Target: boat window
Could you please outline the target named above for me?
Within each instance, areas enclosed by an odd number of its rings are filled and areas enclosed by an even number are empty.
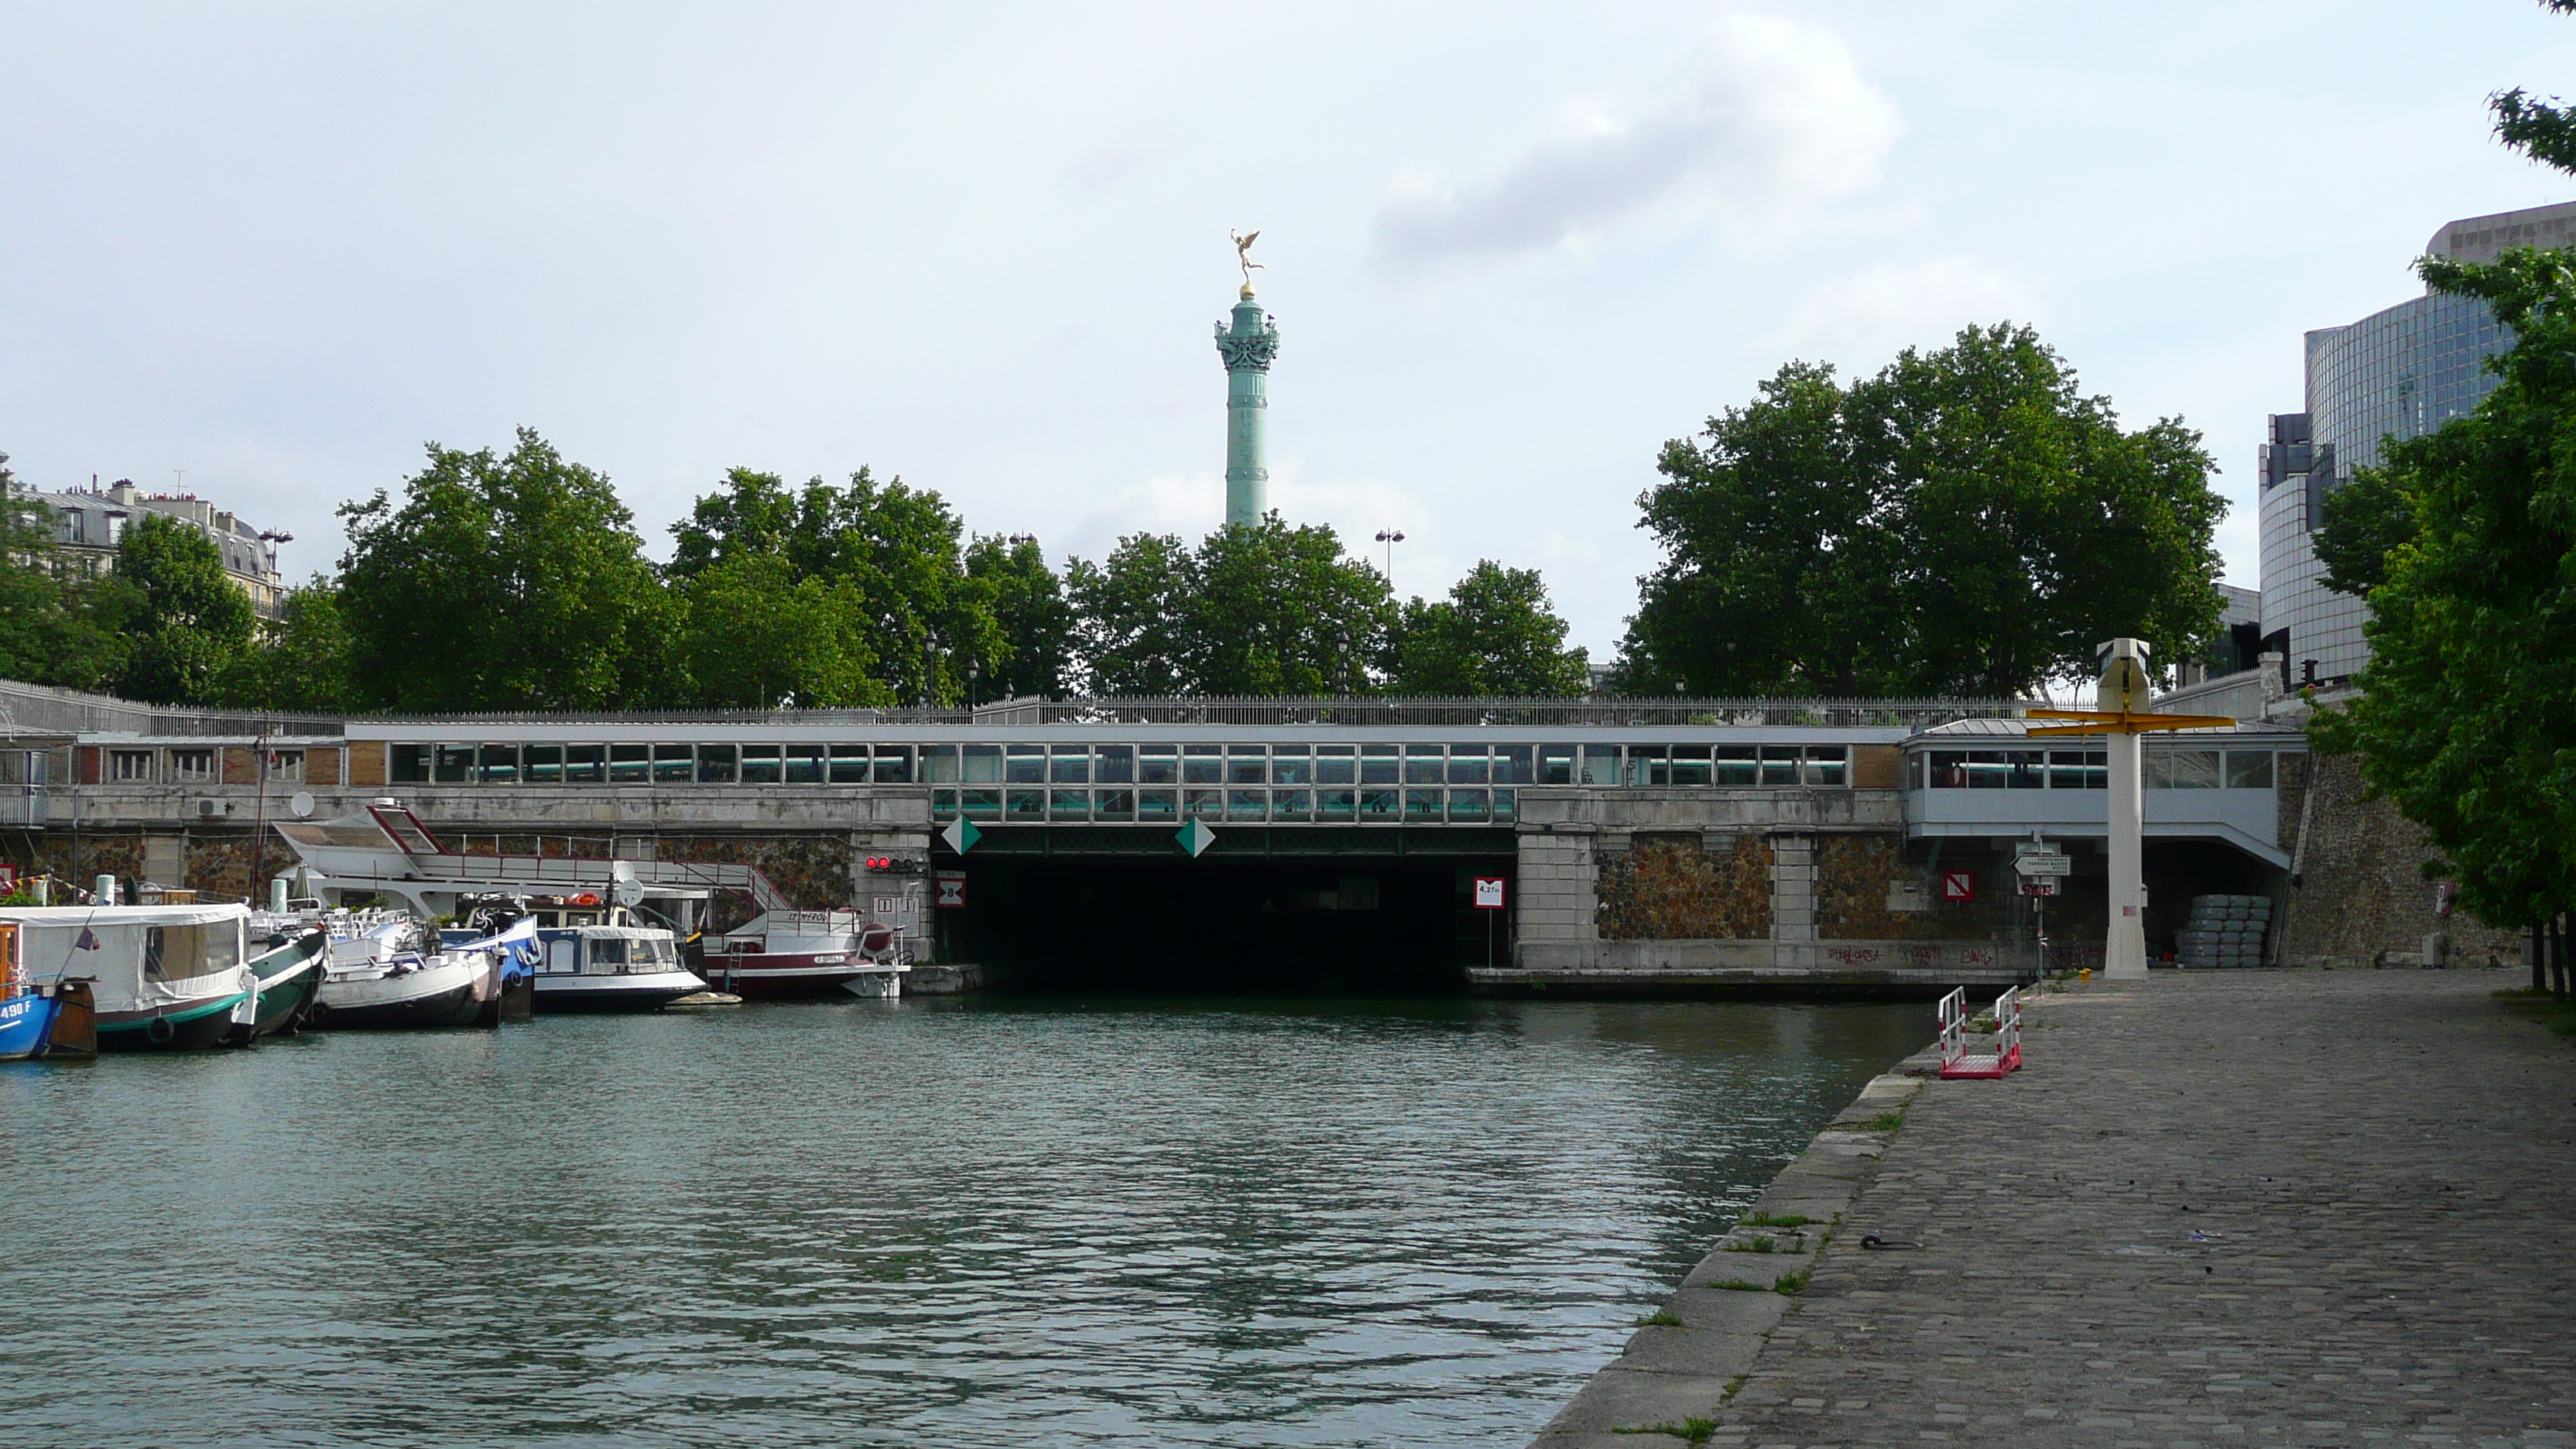
[[[1138,782],[1143,784],[1166,785],[1178,783],[1178,747],[1171,745],[1145,745],[1138,748]]]
[[[968,744],[962,747],[962,784],[996,784],[1002,781],[1002,759],[1000,746]]]
[[[701,783],[733,783],[736,778],[736,747],[729,744],[702,744],[697,747],[697,780]]]
[[[436,747],[434,778],[436,783],[466,783],[470,777],[475,759],[475,747],[471,745],[441,744]]]
[[[430,764],[430,745],[415,743],[396,743],[389,747],[389,781],[398,784],[428,783]]]
[[[1280,746],[1273,749],[1271,768],[1272,783],[1283,785],[1307,785],[1313,783],[1313,760],[1310,746]]]
[[[482,783],[508,785],[520,783],[520,748],[513,744],[483,744],[479,750],[479,774]]]
[[[628,942],[626,938],[601,936],[587,938],[589,962],[595,966],[624,965],[628,958]]]
[[[1349,785],[1357,783],[1355,748],[1351,746],[1321,746],[1316,748],[1315,783],[1327,785]]]
[[[825,781],[825,747],[819,744],[798,744],[785,747],[784,781],[793,784],[819,784]]]
[[[1009,784],[1044,784],[1046,769],[1046,747],[1041,745],[1015,745],[1005,746],[1006,779]]]
[[[605,782],[606,746],[595,744],[566,745],[564,779],[567,784],[596,784]]]
[[[828,746],[829,767],[829,782],[836,785],[863,784],[869,782],[870,748],[864,744],[840,742]]]
[[[523,778],[526,783],[541,785],[558,785],[563,781],[563,747],[558,744],[534,744],[523,747]]]
[[[1579,756],[1577,747],[1570,745],[1543,745],[1538,748],[1537,756],[1538,760],[1536,783],[1551,785],[1569,785],[1575,783]]]
[[[953,745],[921,746],[920,755],[921,779],[926,782],[946,784],[959,782],[958,747]]]
[[[545,968],[549,973],[572,973],[578,970],[576,942],[567,936],[549,940],[546,945]]]
[[[782,777],[781,746],[771,745],[746,745],[741,747],[739,779],[744,784],[778,784]]]
[[[1267,782],[1267,747],[1260,745],[1236,745],[1227,747],[1227,783],[1237,785],[1259,785]]]
[[[1059,745],[1052,748],[1049,763],[1049,780],[1061,784],[1084,784],[1089,782],[1091,765],[1089,746],[1081,745]]]
[[[2273,773],[2272,754],[2268,751],[2229,751],[2226,756],[2226,787],[2233,789],[2273,789]]]
[[[180,980],[228,971],[241,964],[240,925],[232,919],[213,922],[147,927],[145,941],[145,975],[153,979]]]
[[[1135,747],[1123,745],[1104,745],[1097,748],[1094,779],[1101,783],[1127,784],[1135,781]]]
[[[676,942],[655,936],[631,940],[632,962],[636,965],[671,966],[677,963]]]
[[[1216,784],[1222,781],[1223,762],[1221,756],[1221,747],[1213,745],[1191,745],[1183,747],[1183,784]]]
[[[880,784],[899,784],[912,783],[913,777],[912,747],[905,745],[880,745],[874,749],[874,782]]]
[[[653,747],[653,780],[661,784],[686,784],[692,781],[692,747],[686,744],[658,744]]]

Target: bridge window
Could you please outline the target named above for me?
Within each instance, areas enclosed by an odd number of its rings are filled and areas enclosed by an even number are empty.
[[[1234,785],[1267,784],[1268,771],[1266,746],[1257,745],[1236,745],[1227,747],[1227,783]]]
[[[1130,784],[1136,781],[1134,747],[1122,745],[1102,745],[1096,751],[1095,780],[1101,783]]]
[[[1226,819],[1238,822],[1258,822],[1265,818],[1267,811],[1267,796],[1264,790],[1231,789],[1227,793]]]
[[[1496,746],[1494,753],[1493,781],[1498,784],[1524,784],[1533,782],[1533,747],[1524,745]]]
[[[1123,821],[1135,818],[1137,792],[1131,789],[1117,789],[1095,791],[1094,819]]]
[[[934,820],[944,821],[956,819],[959,810],[958,793],[955,789],[939,789],[932,792],[932,813]]]
[[[1357,783],[1355,747],[1345,746],[1320,746],[1316,748],[1315,782],[1324,785],[1351,785]]]
[[[2226,757],[2226,787],[2233,789],[2272,789],[2274,783],[2272,754],[2268,751],[2228,751]]]
[[[1404,793],[1404,823],[1411,825],[1439,824],[1442,820],[1442,790],[1406,789]]]
[[[962,746],[962,782],[968,784],[998,784],[1002,778],[1002,757],[999,745],[969,745]]]
[[[1404,747],[1404,784],[1436,785],[1443,782],[1443,764],[1444,748],[1439,745],[1412,745]]]
[[[1575,783],[1578,766],[1578,755],[1576,747],[1568,745],[1544,745],[1538,751],[1537,783],[1549,785],[1569,785]]]
[[[851,742],[836,742],[828,746],[828,776],[830,783],[838,785],[869,783],[870,751],[868,745]]]
[[[1798,764],[1801,752],[1797,746],[1762,746],[1761,751],[1761,783],[1766,786],[1794,785],[1799,783]]]
[[[1221,757],[1221,747],[1213,745],[1191,745],[1183,747],[1182,778],[1184,784],[1214,785],[1223,783],[1223,761]]]
[[[741,748],[739,780],[746,784],[778,784],[782,777],[782,753],[779,745],[746,745]]]
[[[874,781],[879,784],[895,783],[906,784],[913,782],[913,748],[907,745],[875,746]]]
[[[1223,791],[1219,789],[1187,789],[1182,792],[1182,810],[1184,815],[1190,818],[1207,819],[1221,819],[1223,810]]]
[[[1499,788],[1492,791],[1494,823],[1511,823],[1516,817],[1516,790]]]
[[[563,779],[563,747],[558,744],[532,744],[523,747],[523,779],[528,783],[536,785],[558,785]]]
[[[441,744],[436,747],[434,774],[436,783],[446,784],[465,783],[470,779],[476,759],[476,748],[472,745]]]
[[[575,744],[565,746],[565,762],[564,779],[567,784],[600,784],[606,781],[606,746],[598,744]]]
[[[416,743],[397,743],[389,747],[389,778],[392,783],[403,784],[427,783],[429,776],[430,746]]]
[[[1848,746],[1809,746],[1806,750],[1803,783],[1812,786],[1841,787],[1847,782]]]
[[[1393,745],[1362,745],[1360,749],[1360,784],[1398,784],[1400,777],[1400,748]],[[1365,798],[1362,813],[1367,814]]]
[[[1480,823],[1489,819],[1491,814],[1491,794],[1485,789],[1460,789],[1449,791],[1448,817],[1450,821],[1460,823]]]
[[[478,750],[478,773],[482,783],[507,785],[518,783],[520,778],[520,751],[518,746],[509,744],[484,744]]]
[[[1726,787],[1750,787],[1760,784],[1760,750],[1757,746],[1743,745],[1739,746],[1719,746],[1714,749],[1713,784]]]
[[[1595,786],[1609,786],[1617,784],[1620,777],[1619,750],[1617,746],[1585,745],[1582,749],[1582,772],[1580,783]]]
[[[1064,746],[1053,746],[1048,764],[1050,782],[1061,784],[1084,784],[1090,781],[1091,761],[1089,747],[1082,745]]]
[[[1668,747],[1658,746],[1628,746],[1625,753],[1626,767],[1622,782],[1632,788],[1662,783],[1669,778]]]
[[[1002,813],[1002,795],[1000,789],[988,786],[979,788],[971,787],[960,791],[961,815],[970,820],[998,820]]]
[[[920,755],[921,778],[926,782],[939,783],[955,783],[960,779],[958,765],[958,747],[953,745],[921,746]]]
[[[1006,819],[1017,822],[1043,822],[1047,816],[1047,792],[1041,788],[1025,788],[1015,787],[1007,790],[1005,801]]]
[[[1143,745],[1138,750],[1138,781],[1143,784],[1170,785],[1179,783],[1178,768],[1178,747],[1170,745]]]
[[[692,747],[686,744],[658,744],[653,747],[653,777],[656,783],[673,784],[691,783],[693,776]]]
[[[1711,747],[1704,745],[1676,745],[1671,748],[1671,766],[1670,783],[1677,786],[1706,786],[1712,783]]]
[[[1142,789],[1136,792],[1137,804],[1137,817],[1140,821],[1170,823],[1178,818],[1177,792],[1169,789]]]
[[[1354,822],[1357,815],[1357,791],[1349,789],[1316,791],[1316,819],[1319,823],[1346,824]]]
[[[1484,784],[1489,780],[1490,762],[1484,746],[1454,745],[1450,747],[1447,778],[1449,784]]]
[[[1363,788],[1359,793],[1358,816],[1363,823],[1391,823],[1398,819],[1401,805],[1400,792],[1393,788]]]
[[[826,779],[825,747],[819,744],[807,745],[786,745],[785,782],[792,784],[823,784]]]
[[[697,747],[697,780],[701,783],[733,783],[737,777],[737,747],[729,744],[702,744]],[[532,774],[535,768],[533,758],[531,764]]]
[[[2049,751],[2048,758],[2049,789],[2107,789],[2107,752]]]
[[[2214,750],[2174,750],[2149,755],[2144,768],[2146,788],[2214,789],[2220,786],[2220,753]]]
[[[1275,790],[1272,797],[1273,818],[1283,822],[1303,823],[1313,819],[1313,795],[1310,790]]]
[[[1050,819],[1059,823],[1083,822],[1089,820],[1092,795],[1088,789],[1058,789],[1051,793]]]
[[[609,775],[611,784],[640,784],[649,782],[650,746],[638,744],[614,744],[609,747]]]
[[[1314,781],[1314,765],[1309,747],[1283,747],[1274,748],[1272,758],[1272,783],[1283,785],[1311,785]]]
[[[1044,784],[1046,768],[1046,747],[1039,745],[1015,745],[1005,746],[1005,782],[1013,784]]]

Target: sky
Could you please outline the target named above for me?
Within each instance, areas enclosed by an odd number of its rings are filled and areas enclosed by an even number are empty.
[[[1636,510],[1663,442],[1695,432],[1794,357],[1864,374],[1972,323],[2031,323],[2132,426],[2175,415],[2204,433],[2232,511],[2218,534],[2230,583],[2257,583],[2252,470],[2267,414],[2301,408],[2301,332],[2352,321],[2421,291],[2407,267],[2444,220],[2576,197],[2576,185],[2494,146],[2483,101],[2501,87],[2576,92],[2576,23],[2523,0],[2105,5],[1980,3],[1466,5],[0,6],[0,448],[26,483],[182,488],[295,537],[281,555],[295,578],[337,566],[339,503],[401,486],[429,444],[506,449],[522,425],[613,478],[652,549],[730,466],[836,479],[862,466],[944,494],[975,532],[1036,534],[1058,565],[1141,530],[1199,536],[1222,519],[1225,379],[1210,336],[1239,284],[1229,230],[1259,230],[1257,288],[1284,336],[1269,388],[1273,506],[1381,562],[1388,529],[1399,593],[1436,595],[1482,558],[1541,569],[1577,643],[1608,659],[1657,554]]]

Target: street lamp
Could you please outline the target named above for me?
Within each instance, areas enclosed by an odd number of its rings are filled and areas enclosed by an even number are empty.
[[[1392,596],[1394,590],[1392,575],[1392,549],[1394,544],[1405,541],[1405,535],[1401,531],[1382,529],[1376,533],[1375,540],[1386,546],[1386,575]]]

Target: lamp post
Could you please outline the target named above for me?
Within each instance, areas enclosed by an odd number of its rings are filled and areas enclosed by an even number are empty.
[[[1375,540],[1386,546],[1386,575],[1392,596],[1394,590],[1392,571],[1392,549],[1394,544],[1405,541],[1406,535],[1398,530],[1382,529],[1375,534]]]

